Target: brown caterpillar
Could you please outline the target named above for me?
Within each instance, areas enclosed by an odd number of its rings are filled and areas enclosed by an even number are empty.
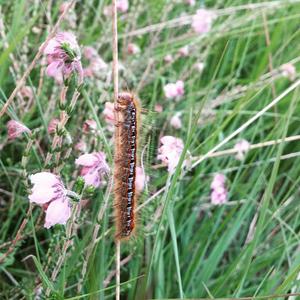
[[[130,237],[135,228],[135,223],[136,217],[134,212],[137,199],[137,192],[135,187],[136,177],[137,160],[138,138],[139,134],[138,130],[140,111],[140,105],[138,100],[130,93],[120,93],[118,97],[115,109],[118,117],[116,126],[115,139],[116,144],[115,147],[115,165],[114,180],[115,188],[114,193],[115,197],[116,223],[117,232],[116,237],[118,239],[122,239]]]

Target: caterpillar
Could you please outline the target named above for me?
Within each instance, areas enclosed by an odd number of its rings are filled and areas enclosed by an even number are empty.
[[[139,131],[140,105],[139,100],[134,97],[131,93],[124,92],[119,94],[115,108],[118,120],[115,126],[115,161],[114,182],[114,186],[116,226],[116,239],[122,239],[129,238],[132,234],[135,228],[135,223],[136,219],[135,212],[135,208],[137,200],[137,192],[135,186],[136,179],[137,157]]]

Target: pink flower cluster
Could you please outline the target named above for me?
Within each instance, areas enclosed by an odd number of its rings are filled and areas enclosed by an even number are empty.
[[[178,112],[170,119],[170,124],[173,128],[178,129],[182,128],[182,122],[180,116],[181,118],[181,114],[182,113]]]
[[[215,175],[211,184],[211,203],[215,205],[218,205],[223,204],[227,202],[227,192],[228,194],[225,184],[226,178],[223,174],[219,173],[215,174]]]
[[[163,106],[162,105],[157,103],[157,105],[156,103],[154,108],[155,112],[161,113],[163,110]]]
[[[49,134],[54,134],[56,130],[59,123],[59,119],[55,118],[54,118],[49,122],[48,126],[48,129],[47,130]]]
[[[83,78],[83,72],[80,59],[81,59],[79,46],[77,42],[76,38],[73,33],[67,32],[58,32],[55,37],[50,40],[44,50],[44,54],[47,55],[48,67],[47,65],[46,74],[49,76],[55,78],[57,82],[62,83],[63,80],[71,75],[71,73],[76,72],[78,73],[81,82]]]
[[[77,143],[76,144],[74,148],[78,151],[81,152],[85,152],[87,151],[87,147],[86,143],[82,140],[81,140]]]
[[[23,132],[24,133],[29,133],[31,132],[29,128],[28,128],[24,125],[14,120],[11,120],[7,122],[8,139],[11,140],[13,140],[21,136]]]
[[[129,7],[129,3],[128,0],[116,0],[116,4],[118,12],[123,12],[121,13],[127,12]]]
[[[159,147],[158,152],[157,159],[160,160],[168,166],[168,173],[173,174],[179,161],[182,152],[184,147],[183,141],[181,139],[173,137],[174,136],[163,136],[160,140],[160,141],[162,145]]]
[[[98,77],[103,74],[102,73],[108,69],[108,66],[93,47],[85,47],[83,50],[83,54],[85,58],[89,61],[89,65],[83,70],[85,76],[89,77],[93,77],[94,76]]]
[[[193,17],[192,23],[192,27],[196,33],[202,34],[206,33],[210,31],[214,20],[216,18],[216,14],[214,12],[204,9],[199,9]]]
[[[136,55],[140,53],[141,51],[138,45],[137,45],[133,43],[129,43],[127,47],[127,50],[128,54],[132,55]]]
[[[123,13],[127,12],[129,8],[129,4],[128,0],[116,0],[117,11],[121,13]],[[109,5],[104,7],[103,14],[108,17],[111,17],[112,15],[112,5]]]
[[[205,64],[202,62],[197,62],[194,66],[197,71],[201,73],[204,69],[205,68]]]
[[[67,191],[64,186],[60,178],[52,173],[46,172],[41,172],[30,176],[30,180],[33,185],[29,198],[30,202],[35,203],[42,206],[46,210],[45,227],[49,228],[56,224],[65,224],[70,217],[71,213],[71,205],[67,196]]]
[[[182,47],[178,50],[178,52],[179,56],[184,57],[188,57],[189,55],[189,46],[187,45]]]
[[[28,102],[32,101],[33,97],[34,97],[33,88],[29,86],[24,86],[20,89],[20,93],[22,96],[23,97],[28,99]]]
[[[107,127],[109,131],[113,131],[114,129],[114,123],[115,125],[114,118],[114,103],[112,102],[106,102],[105,105],[105,107],[102,113],[105,120],[108,126],[109,127]]]
[[[283,64],[280,69],[281,69],[281,72],[282,76],[286,77],[287,78],[291,81],[294,81],[296,78],[296,70],[295,66],[291,63],[285,63],[287,64]]]
[[[85,121],[83,125],[83,131],[84,133],[95,132],[97,128],[97,124],[95,120],[91,119],[89,119]]]
[[[175,98],[177,100],[184,95],[184,82],[180,80],[175,83],[170,83],[166,85],[165,85],[163,89],[164,89],[165,97],[169,99]]]
[[[167,54],[164,58],[164,62],[167,63],[172,63],[174,59],[172,55],[171,54]]]
[[[84,154],[80,156],[75,160],[75,164],[80,166],[82,167],[80,173],[80,175],[84,178],[86,186],[87,185],[91,185],[95,187],[96,188],[100,186],[100,185],[104,183],[104,175],[108,173],[110,169],[109,168],[108,164],[106,162],[106,157],[104,153],[102,152],[95,152],[88,154]]]
[[[245,156],[249,150],[250,148],[250,143],[246,140],[243,139],[236,143],[234,147],[234,150],[236,150],[236,159],[241,161],[244,160]]]

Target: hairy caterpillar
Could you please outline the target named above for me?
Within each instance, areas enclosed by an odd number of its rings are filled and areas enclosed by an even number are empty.
[[[138,131],[140,112],[140,105],[138,100],[130,93],[120,93],[118,97],[115,109],[118,116],[118,121],[116,125],[115,140],[116,144],[114,182],[115,186],[114,195],[115,195],[116,225],[117,231],[116,238],[121,239],[130,237],[135,228],[135,223],[136,217],[134,212],[137,199],[137,192],[135,186],[136,179],[137,157],[138,139],[139,131]]]

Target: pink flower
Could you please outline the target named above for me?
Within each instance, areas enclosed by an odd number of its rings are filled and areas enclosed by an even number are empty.
[[[64,1],[64,3],[63,1],[59,7],[59,11],[61,14],[64,13],[64,12],[70,3],[69,1]]]
[[[212,188],[210,189],[218,189],[220,187],[224,186],[226,179],[226,178],[223,174],[219,173],[216,173],[214,177],[210,187]]]
[[[154,110],[159,113],[163,111],[163,106],[160,104],[155,104]]]
[[[196,70],[200,72],[200,73],[204,70],[205,66],[206,65],[202,62],[199,62],[195,64],[195,66]]]
[[[168,173],[173,174],[179,161],[182,151],[184,147],[183,141],[181,139],[173,137],[174,136],[165,136],[160,139],[161,144],[162,144],[158,150],[158,154],[157,159],[160,160],[168,166]]]
[[[57,127],[60,121],[58,120],[60,119],[55,118],[51,120],[48,125],[48,133],[50,134],[55,133]]]
[[[44,54],[47,55],[48,65],[46,70],[46,74],[51,77],[54,77],[58,82],[62,82],[63,79],[69,77],[72,72],[77,72],[81,81],[83,78],[83,72],[80,59],[81,59],[79,47],[75,37],[72,33],[68,32],[61,32],[56,34],[56,36],[50,40],[48,44],[44,50]]]
[[[27,100],[32,100],[33,98],[33,91],[31,87],[29,86],[24,86],[20,89],[20,93],[23,97],[29,99]]]
[[[206,33],[210,31],[213,23],[213,21],[216,17],[216,15],[214,12],[204,9],[198,9],[196,15],[193,16],[192,25],[192,27],[196,33],[202,34]]]
[[[177,98],[177,99],[184,95],[184,82],[180,80],[175,83],[170,83],[164,86],[164,91],[166,98]]]
[[[294,65],[290,63],[286,63],[288,64],[283,64],[281,67],[281,72],[282,76],[283,76],[287,78],[292,81],[294,81],[296,77],[296,69]]]
[[[237,152],[236,157],[237,160],[244,160],[245,156],[249,150],[250,148],[250,143],[246,140],[241,140],[235,144],[234,148]]]
[[[137,45],[133,43],[129,43],[127,47],[127,50],[128,54],[134,55],[139,54],[141,50],[140,49]]]
[[[179,111],[178,113],[177,113],[171,118],[170,123],[171,126],[176,129],[180,129],[182,126],[182,122],[180,118],[181,114]]]
[[[8,134],[8,138],[9,140],[13,140],[21,136],[23,132],[29,133],[31,132],[29,128],[28,128],[24,125],[14,120],[10,120],[9,122],[8,120],[7,126]]]
[[[85,142],[84,141],[80,141],[75,145],[75,149],[81,152],[86,152],[87,148],[87,146]]]
[[[110,124],[114,125],[114,103],[112,102],[106,102],[105,105],[105,107],[103,111],[103,115],[105,120],[108,124]]]
[[[69,11],[65,14],[64,20],[68,23],[68,27],[73,28],[75,29],[77,25],[76,23],[77,17],[76,19],[76,14],[74,10],[74,5],[71,5],[70,7],[71,1],[65,1],[61,3],[59,7],[59,13],[62,14],[65,12],[68,7],[69,7]]]
[[[96,49],[90,46],[87,46],[83,48],[83,54],[85,58],[91,61],[92,60],[96,57],[98,57],[98,54]]]
[[[96,50],[92,47],[89,46],[84,48],[83,53],[84,57],[90,62],[88,66],[88,67],[83,70],[85,76],[91,77],[96,76],[100,76],[103,71],[107,70],[108,66],[104,61],[98,54]]]
[[[67,199],[58,199],[54,201],[51,201],[46,211],[46,214],[44,227],[49,229],[51,227],[57,224],[60,224],[65,225],[71,215],[71,209],[70,204]]]
[[[170,83],[164,86],[164,91],[166,98],[173,98],[177,97],[177,88],[175,83]]]
[[[171,54],[167,54],[164,58],[164,60],[166,63],[170,63],[173,62],[173,58]]]
[[[122,12],[123,13],[128,11],[129,5],[128,0],[116,0],[116,4],[118,12]]]
[[[221,188],[218,190],[213,190],[211,193],[211,200],[212,204],[217,205],[223,204],[227,202],[227,190],[225,188]]]
[[[53,200],[59,199],[64,197],[66,193],[62,182],[59,177],[51,173],[47,172],[41,172],[30,176],[30,180],[33,185],[32,193],[29,197],[30,202],[38,204],[44,204],[49,202]]]
[[[52,173],[46,172],[42,172],[29,176],[30,180],[33,185],[29,199],[30,202],[35,203],[42,206],[46,208],[46,212],[45,227],[49,228],[56,224],[65,224],[70,217],[71,213],[71,206],[67,197],[67,191],[64,186],[60,178]]]
[[[127,12],[129,7],[129,3],[128,0],[116,0],[117,11],[121,13],[123,13]],[[107,5],[109,6],[105,6],[103,10],[103,14],[107,17],[111,17],[112,15],[112,5]]]
[[[108,5],[104,7],[103,10],[103,14],[107,17],[112,17],[112,6],[110,5]]]
[[[87,67],[83,69],[84,76],[91,77],[96,76],[98,77],[102,75],[105,70],[107,70],[108,66],[102,59],[101,57],[96,57],[98,58],[93,59]]]
[[[187,57],[189,54],[189,45],[188,47],[187,45],[183,47],[178,50],[178,54],[182,57]]]
[[[211,203],[215,205],[218,205],[223,204],[227,202],[227,190],[225,186],[226,177],[222,174],[218,173],[215,175],[211,184]]]
[[[196,3],[196,1],[194,0],[185,0],[185,2],[191,6],[194,6]]]
[[[92,119],[89,119],[85,121],[83,125],[83,131],[84,133],[93,132],[97,129],[97,125],[96,121]]]
[[[141,167],[137,167],[136,172],[136,178],[135,187],[138,193],[142,192],[144,188],[145,184],[145,183],[149,181],[149,177],[147,176],[145,176],[145,174],[142,168]]]
[[[110,171],[109,167],[106,162],[106,157],[104,153],[102,152],[97,152],[99,153],[94,152],[89,154],[84,154],[80,156],[76,159],[75,164],[78,165],[82,166],[82,168],[80,172],[80,175],[84,178],[86,185],[91,185],[97,188],[97,187],[101,186],[99,185],[104,182],[103,178],[105,174],[106,174]]]

